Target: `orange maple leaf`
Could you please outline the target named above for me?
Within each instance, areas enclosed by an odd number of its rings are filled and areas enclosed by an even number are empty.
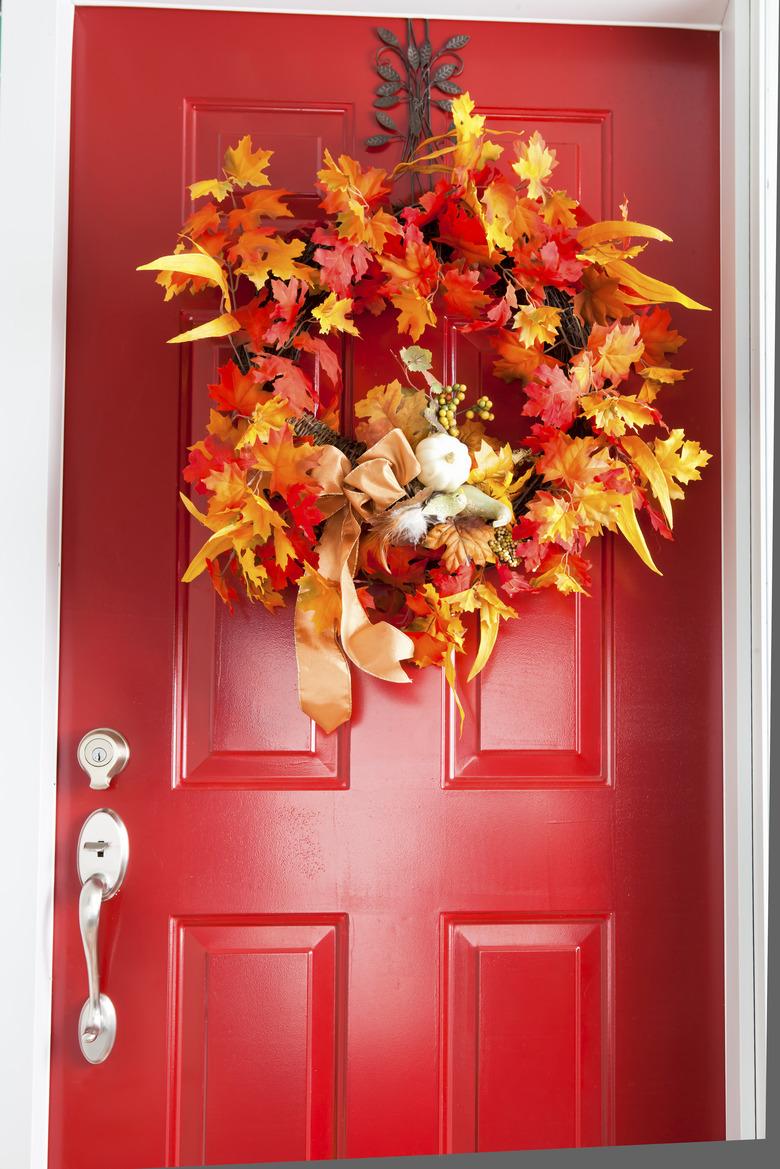
[[[253,152],[251,139],[248,135],[241,138],[235,147],[228,148],[224,156],[223,165],[225,173],[229,176],[240,186],[252,185],[257,187],[269,185],[269,179],[264,173],[274,151],[257,150]]]
[[[231,230],[239,228],[243,231],[251,230],[259,226],[261,219],[266,218],[274,218],[291,217],[292,213],[286,204],[282,201],[282,197],[292,193],[285,189],[270,189],[253,191],[242,197],[243,208],[238,208],[230,212],[228,216],[228,225]]]
[[[599,440],[592,438],[572,438],[563,433],[558,433],[543,446],[543,453],[537,461],[537,470],[549,481],[561,481],[570,487],[592,483],[599,474],[605,474],[614,466]]]
[[[278,429],[271,430],[267,442],[254,448],[253,452],[256,468],[270,474],[269,490],[284,497],[299,484],[307,483],[311,489],[314,485],[309,476],[309,471],[319,463],[320,452],[310,444],[296,441],[294,434],[290,427],[286,425]]]

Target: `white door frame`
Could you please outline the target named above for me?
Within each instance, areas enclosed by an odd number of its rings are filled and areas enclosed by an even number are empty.
[[[0,283],[0,364],[8,438],[2,456],[5,497],[3,524],[4,571],[0,574],[0,640],[6,662],[0,696],[0,752],[3,798],[0,816],[0,917],[7,943],[0,973],[0,1151],[2,1162],[18,1169],[47,1169],[47,1150],[59,623],[59,568],[69,166],[71,41],[75,0],[5,0],[0,78],[0,219],[3,226],[3,277]],[[769,678],[773,430],[778,19],[777,0],[589,0],[585,22],[582,0],[482,0],[479,19],[711,28],[721,32],[722,362],[723,615],[727,1132],[730,1139],[764,1136],[769,721]],[[82,0],[82,5],[196,8],[348,13],[359,15],[419,15],[417,4],[379,0],[266,4],[237,0]],[[473,20],[473,0],[422,0],[428,15]],[[26,394],[35,394],[34,416],[25,411]]]

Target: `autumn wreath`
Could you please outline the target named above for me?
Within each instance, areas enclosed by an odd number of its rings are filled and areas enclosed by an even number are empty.
[[[508,173],[495,166],[504,147],[491,140],[467,93],[452,102],[453,126],[391,174],[327,152],[317,178],[323,217],[284,234],[277,222],[291,215],[284,190],[271,189],[266,171],[272,152],[254,149],[248,136],[225,153],[223,176],[190,187],[195,206],[174,253],[141,267],[158,271],[166,298],[216,287],[222,299],[219,316],[171,340],[227,339],[233,353],[209,391],[214,403],[203,439],[191,446],[184,477],[208,503],[204,513],[184,494],[183,503],[210,534],[183,576],[189,582],[206,570],[219,596],[231,606],[237,587],[270,610],[282,605],[288,585],[297,588],[295,626],[301,706],[328,732],[351,717],[350,663],[386,681],[409,682],[402,663],[441,666],[454,689],[454,655],[464,652],[465,614],[478,613],[480,640],[470,679],[487,663],[502,620],[516,618],[519,595],[552,586],[564,593],[588,592],[587,544],[605,531],[619,531],[656,573],[638,517],[671,539],[672,503],[711,457],[679,429],[668,430],[657,407],[658,393],[687,373],[670,363],[684,339],[671,328],[664,302],[705,307],[633,266],[647,239],[667,240],[665,233],[627,218],[593,223],[575,200],[549,183],[557,160],[540,135],[509,137],[515,158]],[[478,385],[446,384],[420,341],[443,307],[495,351],[494,374],[507,384],[511,411],[534,420],[516,445],[492,430],[494,405]],[[327,338],[340,333],[358,338],[361,314],[397,313],[397,330],[412,342],[399,350],[399,378],[374,388],[342,420],[340,363]],[[390,202],[394,184],[409,172],[432,176],[432,188],[400,208]]]

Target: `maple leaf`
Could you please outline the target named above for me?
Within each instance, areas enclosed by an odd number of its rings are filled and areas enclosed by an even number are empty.
[[[293,408],[292,412],[299,414],[306,410],[312,409],[314,405],[313,388],[309,379],[296,363],[287,358],[271,353],[263,353],[255,357],[253,365],[253,375],[257,381],[270,383],[271,393],[279,394],[286,399],[289,405]]]
[[[637,371],[644,380],[644,384],[638,395],[641,401],[653,402],[665,385],[673,384],[683,379],[690,369],[678,369],[667,366],[643,366]]]
[[[518,201],[517,192],[505,178],[499,177],[487,185],[482,194],[480,202],[482,210],[481,215],[485,230],[486,239],[490,250],[501,249],[510,252],[519,234],[515,227],[515,218]]]
[[[595,425],[606,434],[615,437],[625,435],[627,426],[634,428],[646,426],[659,422],[660,418],[658,412],[644,402],[639,401],[635,395],[605,395],[597,392],[583,396],[580,400],[580,405],[585,416],[594,421]]]
[[[220,217],[217,207],[213,202],[209,201],[197,209],[193,213],[185,222],[181,233],[194,240],[207,233],[218,230],[220,223]]]
[[[215,179],[200,181],[190,185],[189,188],[192,199],[195,200],[205,196],[213,196],[218,202],[222,202],[230,194],[233,189],[233,184],[232,180],[221,180]]]
[[[547,192],[541,212],[542,219],[551,226],[559,224],[569,228],[575,227],[578,221],[572,211],[579,206],[577,200],[570,198],[564,190],[556,190]]]
[[[518,333],[524,345],[530,347],[537,343],[554,345],[556,340],[561,317],[561,310],[553,307],[543,306],[523,305],[518,310],[514,318],[513,327]]]
[[[313,628],[320,635],[338,629],[341,616],[341,595],[339,585],[320,575],[312,566],[306,565],[303,573],[298,582],[298,592],[297,605],[302,611],[311,615]]]
[[[353,321],[348,319],[347,314],[352,310],[353,302],[351,298],[338,299],[336,293],[331,292],[322,304],[315,308],[312,312],[313,317],[317,320],[320,332],[327,335],[333,329],[339,332],[346,332],[359,338],[360,334]]]
[[[273,319],[265,334],[266,344],[282,346],[287,342],[306,298],[307,287],[298,279],[294,278],[289,281],[271,280],[273,300],[270,304]]]
[[[251,139],[248,135],[241,138],[235,147],[228,148],[225,154],[223,162],[223,168],[226,174],[239,186],[245,186],[249,185],[257,187],[270,185],[268,177],[264,173],[274,151],[258,150],[253,152]]]
[[[257,228],[263,218],[279,218],[292,217],[292,213],[286,204],[281,200],[292,192],[282,189],[273,189],[269,188],[250,192],[242,197],[243,208],[236,208],[228,214],[228,225],[231,231],[238,229],[245,231]]]
[[[496,557],[491,547],[491,542],[495,535],[494,529],[477,517],[456,518],[431,527],[423,546],[432,549],[442,549],[442,563],[449,572],[454,573],[469,561],[477,565],[482,565],[495,562]]]
[[[576,484],[586,484],[592,482],[597,476],[608,472],[613,465],[600,440],[592,438],[571,437],[563,433],[557,432],[541,446],[543,453],[537,461],[537,469],[549,482],[561,481],[571,488]]]
[[[406,228],[403,253],[397,256],[387,253],[378,257],[378,263],[388,278],[387,291],[412,290],[424,297],[429,296],[438,282],[439,266],[434,249],[423,238],[418,228],[414,225],[410,225]]]
[[[312,234],[312,241],[321,245],[315,250],[313,258],[320,267],[320,284],[342,297],[349,295],[351,286],[359,281],[365,274],[369,265],[371,254],[364,244],[354,243],[326,230],[319,226]]]
[[[341,378],[341,367],[337,355],[323,339],[302,331],[293,338],[293,344],[296,348],[314,355],[319,362],[322,371],[335,388],[339,385]]]
[[[430,425],[423,415],[427,405],[427,396],[423,390],[405,390],[397,379],[388,384],[373,387],[366,396],[355,404],[355,416],[365,420],[356,426],[356,437],[370,447],[394,428],[400,428],[412,446],[429,433]]]
[[[293,432],[287,424],[279,428],[272,429],[265,444],[255,446],[253,452],[256,468],[270,474],[269,490],[284,497],[296,486],[307,481],[309,477],[309,473],[319,462],[320,452],[308,443],[296,442]]]
[[[494,347],[501,357],[493,363],[493,373],[502,380],[508,382],[515,380],[525,381],[533,376],[540,363],[540,354],[538,350],[524,345],[516,334],[503,330],[493,342]]]
[[[241,265],[237,269],[237,274],[246,276],[258,289],[262,289],[271,274],[285,280],[296,277],[310,284],[315,270],[296,261],[306,248],[302,239],[294,239],[288,242],[277,235],[268,235],[268,229],[258,228],[244,233],[229,252],[231,262],[241,259]]]
[[[560,367],[541,366],[536,372],[532,381],[528,382],[524,387],[527,398],[522,411],[524,415],[540,417],[545,424],[566,431],[572,424],[577,411],[581,391],[576,381],[568,378]]]
[[[611,320],[619,320],[629,314],[629,309],[619,290],[618,280],[608,277],[597,265],[584,268],[582,275],[582,287],[573,300],[575,312],[587,323],[605,326]]]
[[[283,399],[276,397],[272,397],[267,401],[254,407],[249,424],[236,444],[237,449],[252,445],[256,442],[266,442],[272,430],[280,428],[285,425],[289,412],[289,404]]]
[[[515,478],[516,465],[511,446],[508,442],[496,449],[484,440],[472,454],[472,468],[468,482],[479,487],[484,493],[506,504],[511,508],[511,501],[519,493],[530,474],[531,469]]]
[[[316,539],[315,527],[325,518],[316,502],[316,497],[320,492],[320,485],[316,482],[312,484],[308,482],[293,485],[288,492],[286,499],[292,518],[309,543],[306,555],[311,555]]]
[[[470,588],[475,574],[475,565],[470,561],[464,563],[457,571],[453,573],[437,568],[430,569],[430,578],[440,596],[449,597],[466,590]]]
[[[502,147],[484,138],[485,119],[484,115],[473,115],[475,104],[469,93],[466,92],[454,98],[451,104],[451,112],[456,139],[453,157],[455,167],[465,171],[480,171],[487,162],[497,159],[503,151]]]
[[[532,135],[528,142],[516,143],[516,152],[518,159],[511,167],[522,180],[528,182],[528,196],[533,199],[545,198],[544,181],[550,177],[553,169],[557,166],[556,151],[548,149],[544,140],[537,129]]]
[[[556,541],[566,546],[570,543],[573,535],[579,525],[580,520],[570,500],[543,490],[537,492],[530,502],[527,509],[527,517],[538,526],[538,540],[543,541]]]
[[[229,361],[224,365],[218,368],[219,382],[208,386],[208,393],[222,411],[234,411],[245,417],[251,416],[256,406],[268,401],[271,396],[258,387],[256,378],[251,373],[243,374],[234,361]]]
[[[214,589],[217,594],[227,606],[232,616],[234,610],[232,602],[238,595],[235,589],[231,587],[225,579],[224,573],[217,562],[206,558],[205,563],[208,572]]]
[[[419,339],[426,327],[436,325],[437,319],[430,302],[413,290],[404,289],[391,295],[389,300],[398,311],[397,328],[399,333],[409,332],[415,342]]]
[[[350,209],[356,212],[366,210],[381,200],[390,190],[385,170],[372,167],[364,170],[357,161],[346,155],[340,155],[337,164],[327,148],[323,157],[324,165],[317,173],[317,184],[325,193],[321,206],[329,213]]]
[[[686,484],[701,479],[700,470],[713,456],[702,448],[698,442],[686,440],[683,429],[673,429],[667,439],[655,439],[654,444],[654,455],[666,479],[671,499],[684,499],[684,493],[680,484]]]
[[[644,345],[644,357],[650,366],[665,366],[669,364],[667,354],[676,353],[686,340],[676,330],[670,329],[671,315],[667,309],[655,307],[648,312],[640,314],[636,318]]]
[[[444,299],[448,306],[453,312],[472,318],[478,315],[489,302],[490,298],[477,286],[480,279],[480,272],[478,268],[467,268],[463,270],[455,266],[449,266],[442,269],[442,283]]]
[[[481,219],[468,212],[460,201],[450,201],[438,219],[439,234],[435,240],[453,249],[457,257],[471,264],[489,264],[490,258],[484,227]],[[500,259],[500,255],[496,255],[495,259]]]
[[[617,385],[628,376],[632,365],[636,363],[642,355],[644,348],[638,325],[635,321],[626,325],[616,322],[610,326],[593,325],[588,341],[588,348],[595,356],[593,368],[601,375],[610,379],[613,385]]]

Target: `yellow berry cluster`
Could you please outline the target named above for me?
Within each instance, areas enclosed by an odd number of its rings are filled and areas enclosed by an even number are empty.
[[[496,530],[490,542],[490,547],[496,556],[497,560],[513,568],[519,567],[519,561],[516,554],[516,546],[512,534],[511,525]]]
[[[484,395],[476,401],[474,408],[466,411],[466,419],[471,420],[478,417],[484,421],[493,421],[495,417],[492,411],[493,403],[489,397]]]
[[[436,399],[438,410],[438,419],[444,429],[453,437],[457,437],[460,433],[456,417],[458,407],[466,397],[466,386],[456,383],[452,385],[444,386]]]

